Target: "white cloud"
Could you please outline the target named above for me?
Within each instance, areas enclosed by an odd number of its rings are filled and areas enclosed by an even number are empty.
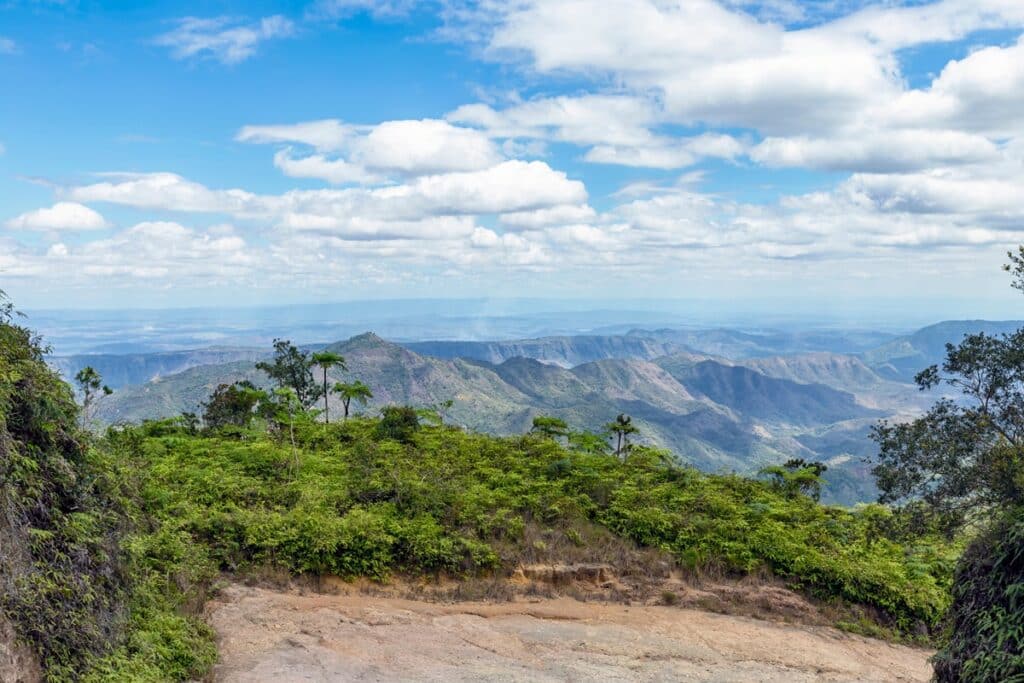
[[[255,143],[291,142],[304,144],[323,152],[337,152],[342,150],[344,146],[357,132],[355,127],[347,125],[336,119],[326,119],[295,124],[273,125],[248,125],[243,127],[236,136],[237,141]]]
[[[500,217],[501,224],[508,229],[535,229],[547,226],[572,223],[580,223],[593,220],[597,215],[594,209],[588,205],[573,205],[567,204],[550,208],[521,212],[511,212],[503,213]]]
[[[1024,36],[1010,47],[988,47],[974,51],[964,59],[948,62],[928,89],[908,91],[875,113],[878,118],[895,126],[955,127],[996,136],[1021,135],[1024,131]]]
[[[8,228],[19,230],[29,230],[80,231],[99,230],[109,227],[107,221],[96,211],[82,204],[74,202],[58,202],[52,206],[27,212],[8,220],[5,224]]]
[[[487,137],[476,130],[453,126],[445,121],[426,119],[422,120],[388,121],[373,127],[367,135],[354,143],[353,158],[372,169],[397,171],[410,174],[425,174],[452,171],[469,171],[487,168],[501,161],[501,154]]]
[[[290,227],[308,227],[321,230],[334,225],[341,230],[357,221],[382,222],[410,222],[437,216],[463,216],[537,210],[567,204],[576,205],[586,201],[587,193],[582,183],[550,168],[546,163],[510,160],[484,170],[421,176],[405,184],[369,189],[293,190],[280,195],[259,195],[238,189],[214,190],[171,173],[117,175],[114,180],[65,189],[63,194],[80,201],[107,202],[140,208],[182,212],[223,213],[241,218],[280,223]],[[377,228],[381,234],[391,234],[387,228]]]
[[[242,23],[227,17],[208,18],[186,17],[179,20],[176,28],[155,38],[154,44],[170,48],[172,56],[176,59],[201,58],[211,58],[226,64],[237,64],[255,55],[258,47],[264,41],[291,36],[295,30],[294,24],[288,19],[280,15],[267,16],[254,23]]]
[[[236,137],[238,141],[259,143],[278,142],[307,144],[320,151],[340,154],[335,160],[318,155],[302,166],[302,177],[318,177],[333,183],[344,182],[380,183],[387,174],[411,176],[449,172],[481,170],[498,164],[505,156],[486,135],[475,129],[455,126],[442,119],[386,121],[374,126],[356,126],[344,124],[336,119],[278,126],[245,126]],[[286,161],[278,167],[299,170],[294,158],[278,156],[274,159]]]
[[[649,143],[653,137],[648,128],[658,121],[657,108],[645,99],[631,96],[584,95],[579,97],[565,96],[537,99],[519,103],[501,110],[496,110],[485,104],[463,105],[445,116],[452,122],[481,128],[494,138],[542,138],[584,145],[600,144],[621,145],[640,145]]]
[[[320,179],[336,185],[351,184],[375,184],[384,182],[384,177],[369,172],[363,167],[346,161],[342,159],[329,159],[322,155],[316,154],[298,158],[293,157],[290,149],[285,149],[277,152],[274,156],[274,164],[288,177]]]
[[[108,174],[109,180],[89,185],[68,188],[63,193],[70,199],[83,202],[106,202],[146,209],[159,209],[192,212],[228,212],[243,213],[255,205],[257,198],[254,194],[241,190],[211,190],[200,184],[188,180],[176,174],[163,173],[136,174],[132,173]]]
[[[0,35],[0,54],[14,55],[18,53],[18,48],[17,44],[14,40]]]
[[[750,155],[753,160],[770,166],[860,171],[889,172],[916,170],[951,164],[990,162],[1000,160],[1000,151],[996,144],[985,137],[957,131],[943,130],[863,130],[854,135],[830,138],[791,137],[787,138],[767,138],[751,150]]]

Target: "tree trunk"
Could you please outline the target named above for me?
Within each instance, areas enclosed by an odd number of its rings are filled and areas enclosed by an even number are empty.
[[[325,424],[329,424],[328,390],[327,383],[327,368],[326,365],[323,369],[323,386],[325,409]]]

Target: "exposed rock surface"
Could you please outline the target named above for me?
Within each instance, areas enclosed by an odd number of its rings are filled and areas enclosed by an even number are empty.
[[[7,683],[37,683],[42,680],[42,673],[37,659],[33,652],[16,641],[16,637],[12,624],[0,615],[0,682]]]
[[[228,683],[312,681],[743,681],[789,682],[814,681],[927,681],[931,675],[927,651],[889,644],[818,626],[793,626],[673,607],[582,602],[565,598],[493,603],[471,602],[439,603],[360,595],[299,594],[233,585],[208,607],[210,620],[220,638],[220,659],[214,679]]]

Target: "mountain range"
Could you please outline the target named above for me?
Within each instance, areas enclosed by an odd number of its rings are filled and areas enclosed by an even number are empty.
[[[919,369],[941,360],[945,345],[972,331],[999,333],[1018,328],[1015,322],[949,321],[900,337],[871,332],[801,334],[677,330],[631,331],[625,334],[556,336],[522,340],[482,342],[435,341],[397,344],[369,332],[338,343],[306,347],[334,351],[346,356],[349,372],[330,371],[330,382],[355,377],[367,383],[375,393],[367,412],[388,404],[437,405],[453,400],[445,418],[466,428],[500,434],[527,432],[536,415],[549,414],[563,418],[575,429],[597,430],[620,413],[629,413],[640,429],[639,440],[667,448],[704,470],[749,472],[794,456],[829,462],[827,498],[848,504],[873,497],[868,461],[875,450],[868,433],[879,418],[904,419],[922,411],[935,397],[921,394],[909,382]],[[254,361],[269,356],[269,351],[250,348],[211,348],[192,351],[133,354],[78,355],[50,359],[68,377],[88,363],[97,368],[117,391],[101,403],[98,416],[106,422],[135,421],[195,411],[218,383],[247,379],[266,387],[266,377],[254,368]],[[834,350],[805,350],[816,343]],[[876,347],[861,348],[872,341],[882,341]],[[332,414],[341,414],[332,399]]]

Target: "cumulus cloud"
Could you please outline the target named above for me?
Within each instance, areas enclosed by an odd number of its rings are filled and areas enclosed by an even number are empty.
[[[29,230],[80,231],[99,230],[109,227],[107,221],[96,211],[82,204],[75,202],[58,202],[52,206],[27,212],[10,219],[5,223],[6,227],[17,230]]]
[[[221,213],[243,218],[275,222],[294,228],[335,229],[343,233],[359,222],[410,222],[438,216],[462,216],[530,211],[568,204],[576,205],[586,200],[587,194],[583,184],[541,162],[510,160],[483,170],[420,176],[405,184],[368,189],[354,188],[331,190],[293,190],[280,195],[259,195],[238,189],[216,190],[174,174],[166,173],[118,175],[111,180],[64,189],[65,196],[78,201],[106,202],[140,208],[182,212]],[[380,235],[392,234],[387,228],[377,228]],[[355,234],[365,234],[365,228],[356,228]],[[429,224],[423,235],[429,237]]]
[[[386,121],[373,126],[353,126],[330,120],[275,126],[245,126],[235,138],[243,142],[267,143],[272,142],[306,144],[321,152],[334,152],[338,157],[313,156],[301,164],[301,177],[318,177],[333,183],[357,182],[364,183],[381,182],[387,175],[414,176],[459,171],[481,170],[499,164],[505,157],[488,136],[472,128],[454,126],[444,120],[424,119]],[[289,155],[275,157],[282,170],[300,171],[300,162]]]
[[[169,48],[174,59],[210,58],[229,65],[240,63],[255,55],[260,44],[269,40],[291,36],[295,30],[293,22],[280,15],[272,15],[253,23],[241,22],[228,17],[204,18],[186,17],[179,20],[176,28],[155,38],[153,43]]]

